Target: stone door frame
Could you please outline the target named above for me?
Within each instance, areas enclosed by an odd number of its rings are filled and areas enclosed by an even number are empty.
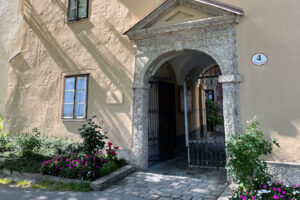
[[[169,26],[152,28],[140,28],[126,32],[130,39],[136,41],[135,52],[135,67],[133,87],[134,92],[133,107],[133,120],[132,124],[133,132],[132,160],[135,165],[141,168],[148,168],[148,119],[149,83],[150,78],[164,62],[190,51],[194,51],[204,53],[213,58],[220,67],[222,74],[218,80],[222,83],[223,93],[224,125],[225,129],[225,137],[231,134],[235,134],[240,133],[241,129],[240,98],[240,83],[242,79],[238,71],[236,36],[235,27],[239,20],[239,16],[230,13],[230,14],[199,20],[186,22]]]

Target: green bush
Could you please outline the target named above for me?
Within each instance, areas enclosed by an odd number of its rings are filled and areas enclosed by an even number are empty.
[[[37,131],[39,130],[35,128],[32,130],[32,134],[29,134],[27,133],[17,137],[16,139],[16,143],[18,150],[21,154],[22,155],[30,155],[34,153],[35,152],[39,151],[42,145],[42,142],[40,136],[40,132]]]
[[[226,150],[228,162],[226,166],[230,174],[234,177],[236,182],[240,184],[241,188],[245,188],[249,190],[258,188],[262,185],[266,183],[271,177],[267,172],[267,167],[266,162],[262,159],[259,158],[263,155],[267,155],[271,153],[274,145],[279,146],[276,140],[268,141],[265,140],[261,131],[258,127],[260,125],[256,119],[254,119],[247,123],[246,133],[235,136],[231,136],[229,140],[226,143]]]
[[[0,152],[2,152],[6,151],[8,146],[7,145],[9,142],[8,131],[5,131],[4,133],[3,126],[3,119],[0,115]]]
[[[219,112],[217,104],[213,101],[208,99],[206,99],[206,110],[207,120],[208,124],[217,125],[223,125],[223,120],[222,118],[218,116],[218,112]]]
[[[9,145],[8,147],[9,141],[8,132],[0,132],[0,152],[3,152],[9,149]]]
[[[103,149],[105,145],[105,141],[104,140],[108,138],[105,134],[107,133],[104,131],[103,131],[102,127],[94,122],[93,119],[97,117],[94,116],[93,118],[89,119],[88,118],[88,123],[83,124],[81,128],[79,129],[78,129],[80,134],[83,139],[83,150],[86,154],[91,155],[95,152],[97,152],[102,149]]]
[[[74,153],[78,153],[83,152],[83,144],[79,142],[71,140],[72,139],[66,138],[52,137],[42,136],[41,139],[42,143],[41,152],[48,152],[52,154],[61,154]]]

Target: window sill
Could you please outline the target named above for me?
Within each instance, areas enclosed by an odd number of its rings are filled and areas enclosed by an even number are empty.
[[[71,21],[67,20],[67,24],[72,24],[78,22],[84,21],[90,19],[87,17],[85,18],[73,20],[69,20]]]
[[[88,120],[85,118],[83,119],[61,119],[62,122],[85,122]]]

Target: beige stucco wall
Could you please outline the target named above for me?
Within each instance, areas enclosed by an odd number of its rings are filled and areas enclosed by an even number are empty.
[[[89,20],[68,24],[66,22],[66,0],[55,0],[42,3],[38,0],[31,0],[26,3],[24,20],[23,53],[14,60],[14,65],[10,77],[6,112],[9,116],[6,125],[12,132],[19,133],[37,126],[44,134],[76,137],[77,133],[76,129],[80,126],[81,122],[61,122],[62,78],[64,74],[90,72],[89,106],[88,115],[96,114],[104,123],[109,131],[109,137],[116,143],[124,148],[130,148],[132,136],[131,124],[132,118],[132,105],[133,93],[131,87],[134,69],[134,43],[128,40],[122,33],[154,8],[161,0],[125,0],[91,1],[90,14]],[[268,137],[277,136],[282,147],[275,150],[273,154],[269,159],[288,162],[300,162],[300,108],[298,104],[300,97],[299,77],[300,69],[299,49],[300,43],[299,11],[300,7],[298,0],[291,0],[287,2],[280,0],[221,0],[225,2],[243,8],[246,14],[236,28],[237,34],[238,58],[239,70],[244,79],[241,85],[241,110],[243,123],[255,115],[262,124],[262,128]],[[269,56],[269,61],[266,65],[259,67],[252,65],[251,56],[256,52],[264,52]],[[121,91],[123,95],[123,104],[107,104],[106,94],[113,91]]]
[[[263,130],[267,135],[267,137],[277,137],[282,148],[275,148],[273,154],[269,159],[286,162],[300,162],[300,108],[299,104],[300,94],[300,81],[299,77],[300,71],[300,60],[299,56],[300,50],[300,42],[299,37],[300,33],[299,18],[299,12],[300,6],[299,1],[295,0],[284,1],[280,0],[222,0],[223,2],[232,4],[244,8],[246,15],[237,26],[238,63],[240,73],[245,77],[241,85],[241,107],[242,119],[245,128],[245,122],[255,116],[261,122]],[[265,52],[270,59],[266,65],[259,67],[251,64],[251,56],[257,52]]]
[[[0,0],[0,19],[1,17],[0,24],[0,81],[0,115],[4,116],[6,93],[7,95],[7,84],[10,67],[8,61],[11,56],[19,49],[21,36],[20,33],[20,29],[22,21],[21,14],[19,10],[19,0],[13,0],[9,1],[5,0]]]
[[[38,0],[27,0],[25,6],[23,32],[22,54],[18,56],[13,60],[9,83],[8,97],[6,106],[7,120],[5,124],[11,133],[22,133],[36,127],[44,134],[55,136],[78,138],[77,130],[83,122],[66,122],[61,120],[63,81],[63,75],[90,73],[88,100],[88,116],[96,115],[99,120],[103,120],[111,141],[123,148],[131,148],[131,127],[133,92],[131,88],[134,70],[134,43],[128,40],[122,33],[154,8],[160,2],[155,0],[144,2],[137,0],[130,0],[90,1],[89,19],[78,22],[68,24],[66,19],[67,7],[65,0],[55,0],[42,3]],[[114,102],[110,97],[115,95],[120,98]]]

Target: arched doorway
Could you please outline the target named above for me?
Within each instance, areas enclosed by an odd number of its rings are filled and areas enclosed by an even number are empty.
[[[133,135],[131,161],[141,168],[148,168],[148,137],[149,115],[148,115],[150,79],[156,72],[162,64],[171,59],[188,53],[189,51],[200,52],[208,55],[216,61],[222,73],[217,80],[222,83],[223,95],[223,108],[225,137],[230,134],[241,133],[240,100],[240,87],[239,85],[242,79],[238,71],[237,50],[235,26],[244,14],[242,9],[230,5],[220,4],[213,1],[208,4],[207,3],[193,0],[186,1],[172,0],[167,0],[135,25],[124,33],[133,41],[135,41],[135,60],[134,79],[132,87],[134,92],[132,125]],[[181,22],[173,22],[167,25],[154,26],[155,23],[164,19],[163,17],[178,5],[185,6],[196,10],[199,12],[206,12],[210,15],[191,19],[186,18]],[[177,78],[177,82],[183,80],[185,76],[179,78],[176,71]]]
[[[181,155],[185,153],[190,166],[205,167],[223,167],[225,163],[225,139],[223,109],[223,100],[222,83],[218,82],[221,71],[216,61],[205,53],[193,51],[187,51],[179,55],[175,54],[171,55],[165,60],[163,64],[157,65],[155,73],[149,77],[148,108],[148,162],[165,160],[171,158],[175,155]],[[188,102],[186,119],[188,123],[186,130],[184,107],[184,82],[187,86],[187,96]],[[187,137],[185,131],[188,130]]]

